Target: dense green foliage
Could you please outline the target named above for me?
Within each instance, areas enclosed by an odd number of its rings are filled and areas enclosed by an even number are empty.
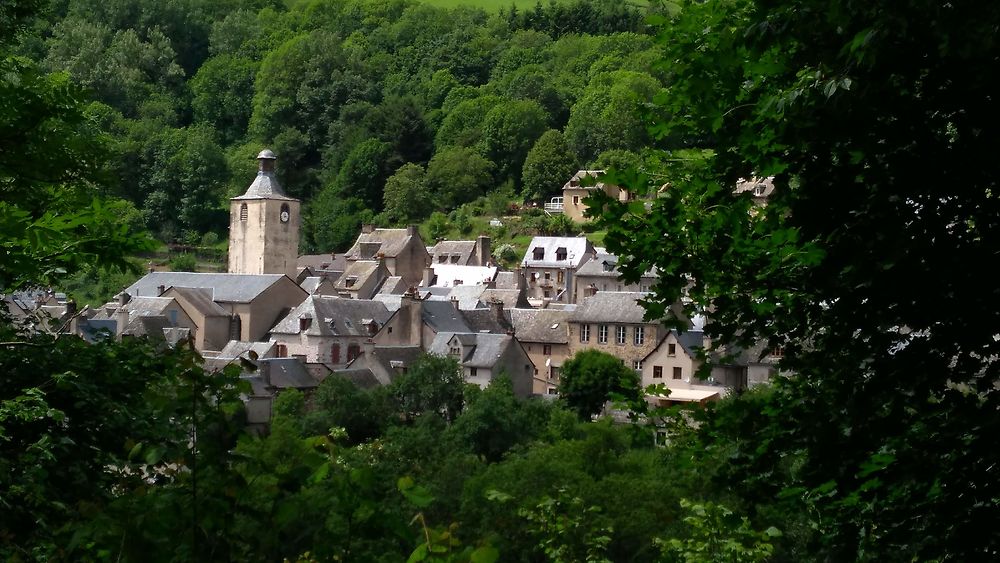
[[[739,492],[760,518],[795,532],[785,543],[793,559],[898,561],[993,560],[1000,548],[996,534],[979,532],[1000,522],[998,467],[998,288],[983,264],[1000,246],[998,186],[990,164],[1000,132],[994,107],[1000,9],[975,3],[899,2],[892,5],[798,0],[755,2],[738,0],[690,5],[661,28],[673,87],[656,101],[654,134],[686,139],[703,157],[669,160],[663,177],[622,176],[641,191],[669,183],[647,211],[607,201],[608,250],[630,257],[626,269],[633,278],[654,265],[660,272],[654,315],[686,293],[695,309],[711,312],[707,331],[716,342],[746,344],[759,339],[784,352],[782,367],[799,375],[779,380],[767,401],[749,404],[714,441],[733,450],[719,481]],[[732,191],[738,178],[774,175],[775,190],[763,207]],[[809,514],[809,526],[795,526],[796,514]]]
[[[408,0],[316,0],[284,3],[255,0],[187,0],[183,2],[66,0],[31,18],[33,4],[10,9],[26,30],[15,48],[49,71],[66,71],[74,82],[88,89],[98,102],[91,110],[107,133],[112,165],[109,193],[128,200],[141,211],[145,226],[165,243],[224,229],[228,198],[245,188],[253,177],[253,156],[266,145],[280,156],[278,174],[289,194],[304,201],[303,251],[343,250],[353,239],[361,214],[389,226],[422,221],[435,209],[451,210],[507,183],[521,193],[523,171],[530,173],[522,196],[533,200],[554,193],[578,163],[591,162],[604,147],[636,149],[645,138],[634,131],[618,139],[610,131],[614,119],[633,119],[633,111],[663,86],[651,63],[662,56],[642,19],[658,5],[642,8],[608,0],[577,0],[487,12],[469,5],[443,8]],[[569,146],[539,139],[548,129],[572,133]],[[606,129],[589,142],[584,130],[589,122]],[[619,82],[610,98],[600,94],[610,82]],[[426,183],[414,180],[416,166],[427,172]],[[525,159],[537,142],[543,143],[528,166]],[[405,164],[407,181],[393,175]],[[629,81],[618,81],[618,72],[628,72]]]

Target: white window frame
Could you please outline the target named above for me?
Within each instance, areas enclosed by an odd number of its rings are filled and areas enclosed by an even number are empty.
[[[603,325],[598,325],[598,344],[608,344],[608,325]]]
[[[633,333],[633,339],[634,345],[638,346],[642,346],[644,343],[644,326],[635,326]]]
[[[616,343],[619,345],[625,345],[627,340],[627,328],[623,325],[616,325]]]

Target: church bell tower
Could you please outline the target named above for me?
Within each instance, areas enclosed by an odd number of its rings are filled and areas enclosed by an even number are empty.
[[[249,274],[286,274],[294,279],[296,275],[300,221],[300,201],[285,195],[275,175],[275,154],[266,148],[258,154],[258,175],[244,194],[231,199],[228,273]]]

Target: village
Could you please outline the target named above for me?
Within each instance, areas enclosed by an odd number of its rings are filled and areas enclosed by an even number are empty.
[[[45,315],[62,331],[93,341],[105,338],[149,338],[168,346],[189,341],[211,371],[237,364],[254,391],[246,397],[249,424],[264,427],[270,420],[275,396],[290,388],[307,394],[328,377],[344,377],[363,389],[388,384],[424,353],[455,358],[468,382],[484,387],[502,374],[510,379],[517,396],[558,397],[561,365],[578,352],[593,348],[613,355],[641,375],[641,387],[664,386],[670,392],[647,395],[647,402],[663,405],[717,401],[728,393],[768,381],[774,375],[781,352],[768,354],[763,345],[747,349],[712,350],[710,376],[698,378],[709,342],[703,332],[705,317],[648,320],[641,301],[658,279],[655,269],[644,273],[637,284],[621,281],[616,257],[583,237],[535,236],[517,268],[502,270],[493,256],[490,237],[482,234],[473,240],[444,240],[428,246],[415,226],[394,229],[365,225],[347,253],[299,256],[300,201],[286,195],[275,174],[276,156],[268,149],[258,154],[258,174],[244,194],[231,200],[227,273],[151,271],[101,307],[80,309],[61,292],[25,291],[3,297],[12,318],[23,322]],[[592,189],[624,201],[631,197],[625,190],[596,180],[602,171],[581,170],[566,182],[562,195],[545,204],[546,213],[562,213],[576,222],[587,222],[585,198]],[[763,200],[774,187],[767,180],[741,183],[737,190],[749,192]]]

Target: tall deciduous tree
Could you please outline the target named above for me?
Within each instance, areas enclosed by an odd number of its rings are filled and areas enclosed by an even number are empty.
[[[427,179],[431,190],[438,204],[445,209],[453,208],[476,199],[488,191],[493,185],[494,164],[471,148],[465,147],[449,147],[437,152],[428,164]]]
[[[564,363],[561,370],[559,391],[561,400],[584,420],[589,420],[592,415],[600,413],[606,402],[617,396],[630,400],[636,400],[640,395],[639,378],[636,372],[624,364],[620,359],[607,353],[591,349],[579,352]]]
[[[534,145],[525,160],[522,173],[523,191],[525,197],[536,200],[544,200],[553,195],[561,193],[561,188],[579,168],[575,155],[571,152],[562,134],[554,130],[549,130],[544,133]]]
[[[420,165],[408,163],[399,168],[394,174],[387,179],[383,196],[384,200],[384,214],[392,222],[396,224],[405,224],[416,223],[424,219],[429,214],[432,207],[425,171]]]
[[[785,352],[781,367],[799,374],[779,380],[772,403],[747,417],[742,438],[754,437],[726,473],[752,503],[781,494],[787,513],[814,513],[815,544],[824,559],[921,560],[975,560],[1000,550],[999,537],[972,531],[1000,521],[998,417],[1000,287],[983,264],[1000,246],[1000,202],[993,160],[1000,135],[995,108],[1000,7],[993,5],[912,1],[886,5],[786,0],[691,3],[663,30],[673,81],[654,131],[658,136],[678,135],[708,150],[704,158],[670,163],[670,187],[652,202],[651,213],[607,201],[608,249],[624,257],[627,280],[656,265],[662,277],[657,296],[660,311],[685,291],[699,308],[711,308],[712,320],[705,328],[715,341],[744,344],[758,338]],[[775,188],[764,206],[754,206],[750,194],[733,193],[738,179],[773,175]],[[797,458],[794,471],[763,474],[790,456]]]
[[[657,80],[648,74],[629,71],[616,71],[596,75],[587,86],[582,98],[573,106],[565,132],[568,142],[582,162],[590,162],[601,152],[611,149],[637,150],[649,144],[651,139],[646,130],[647,124],[643,119],[640,110],[644,104],[650,102],[661,89]]]

